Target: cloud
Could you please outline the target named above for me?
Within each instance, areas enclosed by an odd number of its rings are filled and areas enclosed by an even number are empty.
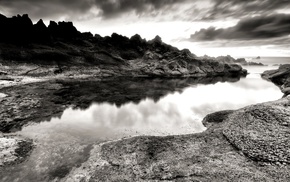
[[[114,17],[124,13],[133,11],[137,14],[148,13],[158,10],[163,10],[175,4],[179,4],[185,2],[185,0],[135,0],[95,0],[94,4],[101,10],[103,17],[107,18]]]
[[[241,18],[248,17],[254,15],[265,15],[270,14],[278,10],[290,8],[290,0],[274,0],[276,1],[270,0],[242,0],[244,1],[238,0],[212,0],[212,1],[214,5],[212,9],[208,11],[208,15],[204,17],[204,20],[212,20],[230,17],[233,18]]]
[[[110,19],[119,18],[125,15],[132,15],[139,17],[152,17],[156,19],[164,19],[188,21],[193,21],[200,20],[204,21],[211,20],[220,20],[229,17],[239,19],[242,17],[248,17],[254,15],[263,15],[272,13],[282,9],[286,10],[290,8],[290,0],[242,0],[197,0],[193,1],[189,0],[40,0],[0,0],[0,13],[3,13],[8,16],[27,13],[35,20],[42,18],[58,19],[60,18],[74,20],[82,20],[84,17],[89,18],[97,18]]]
[[[197,42],[198,46],[201,47],[206,47],[217,48],[224,47],[222,48],[241,47],[260,46],[271,46],[274,48],[281,48],[279,49],[288,48],[289,50],[290,42],[290,36],[288,37],[282,37],[266,39],[252,40],[221,40],[213,41]]]
[[[94,16],[105,18],[114,18],[124,14],[133,12],[137,15],[147,14],[151,14],[157,11],[162,11],[167,10],[171,7],[176,4],[181,4],[187,0],[41,0],[43,1],[35,0],[0,0],[0,12],[4,13],[10,16],[12,15],[28,13],[32,17],[36,19],[49,17],[50,18],[59,17],[63,17],[76,18],[79,16],[88,16],[88,14],[94,14]]]
[[[88,0],[40,0],[42,1],[36,0],[1,0],[0,3],[0,13],[4,13],[5,15],[10,16],[18,14],[29,14],[33,19],[37,20],[41,18],[51,18],[70,17],[74,18],[78,16],[86,14],[91,8],[91,2]]]
[[[273,38],[286,36],[290,34],[290,15],[282,14],[274,14],[276,15],[263,16],[259,16],[251,18],[247,18],[240,21],[238,23],[236,26],[224,29],[223,28],[217,29],[215,27],[211,27],[206,29],[202,29],[196,32],[190,36],[190,41],[202,41],[225,40],[256,40]]]

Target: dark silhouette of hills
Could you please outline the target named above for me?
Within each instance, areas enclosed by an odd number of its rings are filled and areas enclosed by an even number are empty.
[[[101,37],[100,35],[93,35],[89,32],[81,33],[74,26],[72,22],[57,22],[51,21],[47,27],[41,19],[34,25],[27,14],[21,16],[19,15],[8,18],[0,14],[0,46],[1,50],[0,57],[0,61],[2,65],[13,66],[18,66],[23,64],[32,66],[29,69],[16,72],[15,69],[6,71],[15,74],[27,74],[41,76],[52,74],[66,73],[70,75],[74,75],[82,73],[98,76],[141,76],[166,77],[195,76],[193,77],[220,75],[245,75],[246,71],[239,65],[219,62],[215,59],[199,58],[186,49],[180,50],[163,42],[161,37],[157,36],[153,39],[148,41],[142,38],[137,34],[130,38],[114,33],[110,36]]]
[[[74,27],[72,22],[58,22],[50,21],[48,28],[44,23],[41,18],[35,25],[30,19],[27,14],[14,16],[10,18],[0,14],[0,38],[1,42],[18,43],[20,44],[38,42],[43,42],[52,41],[56,39],[71,39],[81,35],[81,33]]]

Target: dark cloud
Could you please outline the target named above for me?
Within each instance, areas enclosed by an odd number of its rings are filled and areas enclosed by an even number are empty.
[[[283,9],[290,8],[290,0],[212,0],[214,4],[213,8],[209,10],[207,15],[204,18],[204,20],[212,20],[230,17],[233,18],[239,18],[248,17],[252,15],[265,15],[273,13],[273,11]]]
[[[157,10],[164,9],[165,7],[172,6],[172,5],[185,2],[185,0],[113,0],[95,0],[95,5],[102,11],[102,15],[107,18],[114,17],[127,12],[133,11],[137,14],[141,14],[147,12],[151,12]]]
[[[92,6],[90,1],[88,0],[0,0],[0,12],[5,13],[5,15],[10,16],[18,14],[28,14],[34,19],[47,18],[59,18],[63,16],[75,17],[76,16],[87,13],[87,12]]]
[[[99,10],[99,12],[95,13],[94,16],[99,16],[105,18],[111,18],[116,17],[125,13],[132,12],[138,15],[146,13],[152,13],[152,11],[161,11],[175,4],[182,3],[187,0],[0,0],[0,11],[11,15],[28,13],[32,18],[59,17],[61,16],[70,17],[84,16],[92,12],[89,11],[93,8]]]
[[[273,38],[286,36],[290,34],[290,15],[282,14],[274,14],[276,15],[265,16],[261,16],[250,18],[244,19],[238,22],[236,26],[224,29],[216,29],[215,27],[211,27],[207,29],[202,29],[198,31],[191,35],[190,40],[193,41],[201,41],[224,40],[253,40]]]
[[[132,0],[0,0],[0,12],[4,13],[8,16],[27,13],[34,19],[45,18],[54,18],[65,17],[69,19],[81,19],[84,17],[101,17],[105,19],[111,18],[115,18],[128,13],[132,13],[138,16],[152,16],[157,18],[162,15],[172,15],[172,19],[185,20],[183,21],[204,20],[218,20],[229,17],[234,18],[248,17],[252,15],[264,15],[272,13],[277,10],[290,8],[290,0],[211,0]],[[182,7],[183,11],[176,11],[176,7],[180,7],[186,3],[186,7]]]

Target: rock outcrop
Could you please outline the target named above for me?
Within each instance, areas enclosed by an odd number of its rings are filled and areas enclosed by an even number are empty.
[[[212,59],[216,59],[216,60],[225,64],[238,64],[244,66],[265,66],[265,65],[259,62],[260,63],[251,61],[247,62],[245,58],[241,58],[235,59],[229,55],[226,56],[220,56],[216,58],[212,58]],[[205,56],[206,58],[210,58],[211,57]]]
[[[273,82],[275,84],[280,87],[281,91],[285,94],[285,96],[290,94],[290,64],[283,64],[285,65],[280,65],[278,69],[276,70],[271,70],[265,71],[262,75],[262,77]]]
[[[42,76],[53,75],[61,73],[66,76],[78,74],[81,69],[84,74],[90,75],[93,72],[99,72],[93,76],[131,76],[138,77],[142,76],[153,77],[194,77],[218,75],[229,75],[242,76],[246,75],[246,71],[240,66],[219,62],[214,59],[206,59],[197,57],[188,50],[180,50],[163,42],[161,37],[157,36],[153,39],[148,41],[142,39],[139,35],[135,35],[130,38],[114,33],[110,36],[102,37],[98,35],[93,36],[91,33],[81,33],[74,27],[72,22],[58,22],[50,21],[47,28],[41,19],[34,25],[27,15],[10,18],[0,15],[0,22],[1,27],[0,34],[0,46],[1,50],[0,57],[0,63],[6,67],[14,67],[7,71],[12,74],[24,74],[34,76]],[[57,67],[63,71],[59,72],[50,71]],[[23,70],[24,67],[27,68],[31,65],[31,69]],[[18,66],[16,70],[14,66]],[[38,67],[38,69],[33,68]]]
[[[285,98],[280,100],[251,106],[234,111],[223,111],[211,114],[206,117],[203,122],[208,128],[205,132],[197,134],[174,136],[159,137],[149,136],[142,136],[105,143],[95,146],[88,161],[84,163],[78,168],[74,170],[64,179],[68,181],[210,181],[214,179],[218,181],[288,181],[290,178],[289,172],[290,166],[289,146],[290,108],[290,98]]]
[[[256,62],[248,62],[247,65],[252,66],[267,66],[263,64],[264,63]]]

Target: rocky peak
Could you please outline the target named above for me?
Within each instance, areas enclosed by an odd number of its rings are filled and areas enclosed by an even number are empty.
[[[113,33],[111,36],[110,40],[112,44],[119,45],[123,45],[124,47],[124,43],[125,45],[128,41],[129,43],[129,38],[126,37],[118,34],[117,33]]]
[[[35,25],[35,27],[43,28],[47,28],[42,19],[40,19]]]
[[[38,42],[42,42],[42,41],[46,42],[50,39],[50,35],[49,34],[48,29],[44,23],[42,19],[41,19],[34,25],[33,26],[33,30],[34,34],[32,38],[34,41]]]
[[[156,35],[155,38],[150,41],[151,42],[152,40],[152,43],[157,43],[161,44],[162,42],[162,40],[160,36]]]
[[[27,14],[23,14],[22,16],[18,14],[18,15],[11,18],[14,20],[15,20],[15,24],[17,20],[17,23],[23,26],[32,26],[33,24],[33,23]]]
[[[144,41],[143,40],[139,34],[136,34],[130,38],[131,41],[140,42]]]
[[[53,37],[64,38],[71,38],[75,36],[79,33],[75,27],[74,27],[72,22],[64,22],[64,21],[56,23],[55,21],[50,21],[50,23],[48,27],[48,29],[50,33]]]
[[[49,29],[56,29],[57,27],[57,23],[54,21],[50,21],[48,28]]]
[[[72,22],[67,22],[61,21],[63,22],[58,22],[58,26],[60,30],[68,33],[77,32],[77,30],[74,26]]]

